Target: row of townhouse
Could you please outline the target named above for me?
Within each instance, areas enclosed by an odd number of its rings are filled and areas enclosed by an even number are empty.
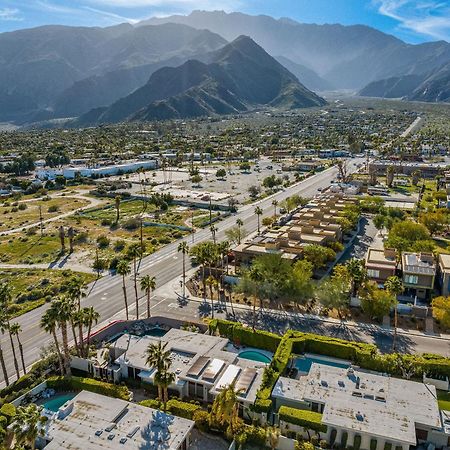
[[[447,296],[450,292],[450,255],[444,254],[439,254],[437,261],[433,253],[423,252],[419,253],[409,252],[402,252],[401,255],[394,249],[388,249],[369,248],[366,257],[365,263],[368,273],[369,278],[381,285],[391,276],[396,275],[399,270],[401,270],[403,283],[406,295],[420,299],[429,299],[432,293],[436,287],[440,290],[442,295]]]
[[[316,198],[291,216],[291,220],[286,224],[277,228],[273,228],[240,244],[233,249],[237,265],[248,264],[254,257],[276,253],[281,254],[282,258],[291,261],[301,259],[304,247],[312,244],[325,245],[335,242],[343,242],[343,233],[340,221],[347,206],[356,204],[356,200],[338,193],[334,194],[324,194]]]

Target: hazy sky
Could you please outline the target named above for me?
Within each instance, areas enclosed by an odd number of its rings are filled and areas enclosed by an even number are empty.
[[[176,13],[186,14],[195,9],[237,11],[253,14],[266,14],[275,17],[288,17],[302,22],[325,23],[360,24],[369,25],[413,43],[441,39],[450,41],[450,0],[0,0],[0,32],[49,24],[81,25],[90,26],[94,25],[105,26],[127,21],[132,23],[156,15],[161,16]]]

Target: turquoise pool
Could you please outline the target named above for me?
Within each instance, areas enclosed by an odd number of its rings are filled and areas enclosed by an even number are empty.
[[[157,327],[155,327],[146,332],[145,335],[156,337],[163,337],[166,333],[167,335],[167,330]]]
[[[329,360],[324,358],[308,356],[304,356],[296,359],[295,362],[295,366],[300,372],[309,373],[311,367],[313,363],[317,363],[334,367],[341,368],[346,368],[350,365],[344,361],[341,362],[337,361]]]
[[[67,401],[72,400],[76,395],[76,393],[68,393],[70,394],[66,394],[58,395],[54,397],[49,399],[45,402],[43,404],[44,408],[51,411],[56,412],[58,411],[60,407],[64,405]]]
[[[238,356],[240,358],[261,362],[268,364],[271,362],[271,358],[268,356],[258,351],[254,350],[246,350],[241,352],[240,352]]]

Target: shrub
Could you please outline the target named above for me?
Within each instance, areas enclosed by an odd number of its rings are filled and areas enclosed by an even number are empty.
[[[10,403],[5,403],[0,409],[0,415],[5,417],[6,418],[8,423],[10,423],[11,419],[15,416],[16,412],[16,409],[14,405]]]
[[[199,405],[185,402],[175,399],[170,399],[167,403],[167,410],[173,415],[187,419],[192,420],[196,412],[202,408]]]
[[[18,207],[18,209],[22,211],[27,209],[28,208],[26,204],[27,203],[20,203]]]
[[[315,412],[307,410],[302,410],[285,406],[281,406],[279,410],[279,416],[280,420],[296,425],[310,429],[314,431],[321,432],[326,432],[327,428],[326,425],[322,424],[322,414]]]
[[[48,208],[48,212],[51,213],[57,212],[59,211],[59,207],[56,205],[52,205]]]
[[[247,436],[247,442],[256,446],[264,448],[266,443],[266,431],[264,428],[252,425],[250,426],[246,426],[245,428],[245,432]]]
[[[161,405],[161,401],[157,399],[146,399],[148,400],[141,401],[139,404],[139,405],[155,409],[160,409]]]
[[[130,396],[130,392],[126,386],[120,386],[88,378],[74,377],[76,376],[68,377],[56,376],[54,377],[50,377],[47,381],[47,386],[56,390],[57,391],[80,391],[85,390],[99,394],[124,400],[129,400]]]
[[[208,431],[209,429],[209,413],[203,410],[200,409],[194,412],[193,419],[197,428],[201,431]]]
[[[104,249],[108,247],[110,242],[109,238],[103,235],[102,235],[98,237],[96,241],[100,249]]]

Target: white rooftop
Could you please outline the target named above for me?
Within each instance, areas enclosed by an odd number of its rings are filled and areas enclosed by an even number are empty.
[[[104,396],[82,390],[61,413],[61,418],[52,419],[48,427],[47,439],[52,439],[45,449],[52,450],[68,449],[75,450],[99,450],[122,448],[126,450],[147,450],[178,449],[194,426],[194,422],[189,420],[169,415],[162,412],[125,401]]]
[[[436,387],[422,383],[354,370],[350,372],[346,369],[313,363],[308,375],[296,380],[280,377],[274,388],[272,395],[277,398],[295,401],[313,402],[325,405],[322,420],[324,424],[358,432],[363,432],[392,441],[416,445],[415,424],[419,424],[440,429],[442,426],[436,396]]]

